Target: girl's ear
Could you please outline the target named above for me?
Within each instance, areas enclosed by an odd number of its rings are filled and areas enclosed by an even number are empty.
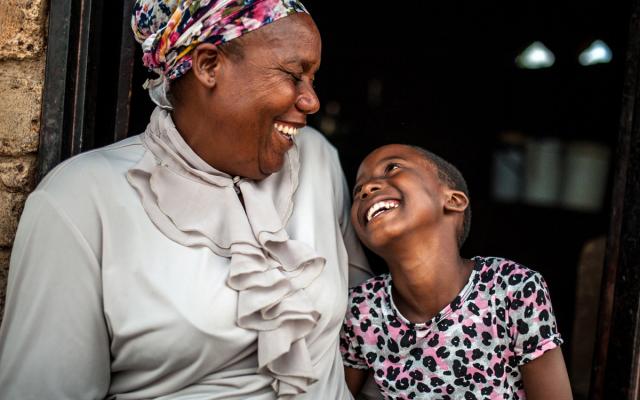
[[[469,200],[467,196],[464,192],[451,189],[447,189],[445,195],[446,193],[446,198],[444,207],[445,211],[456,212],[464,212],[469,205]]]
[[[191,53],[192,61],[192,68],[193,74],[197,81],[205,87],[211,90],[216,84],[216,80],[220,65],[220,52],[217,46],[209,43],[205,43],[197,46]]]

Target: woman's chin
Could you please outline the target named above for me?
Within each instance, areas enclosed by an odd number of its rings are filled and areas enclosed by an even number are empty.
[[[256,173],[260,176],[253,179],[259,180],[263,179],[275,173],[279,172],[282,168],[284,164],[284,155],[278,159],[270,160],[265,162],[261,162],[260,164],[258,173]]]

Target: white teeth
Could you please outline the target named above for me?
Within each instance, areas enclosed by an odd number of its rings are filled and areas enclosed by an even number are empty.
[[[286,135],[291,136],[289,137],[294,136],[298,133],[298,129],[292,126],[288,126],[276,123],[275,122],[274,126],[278,131]]]
[[[388,210],[399,207],[398,201],[393,200],[391,201],[382,201],[378,202],[371,206],[367,212],[366,216],[367,222],[371,221],[379,210]]]

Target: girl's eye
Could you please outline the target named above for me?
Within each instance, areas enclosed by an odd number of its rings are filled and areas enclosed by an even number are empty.
[[[353,192],[353,196],[354,198],[360,193],[362,186],[363,185],[358,185],[354,188]]]
[[[385,168],[385,173],[388,173],[400,167],[400,165],[396,163],[389,163]]]

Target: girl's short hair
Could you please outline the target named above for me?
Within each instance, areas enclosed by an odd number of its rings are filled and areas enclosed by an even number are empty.
[[[441,157],[421,147],[412,145],[411,147],[421,153],[427,162],[434,166],[437,170],[439,180],[452,189],[457,190],[462,192],[470,199],[467,183],[462,174],[455,166]],[[464,210],[463,225],[461,230],[458,234],[458,245],[460,249],[469,235],[471,222],[471,208],[470,205]]]

